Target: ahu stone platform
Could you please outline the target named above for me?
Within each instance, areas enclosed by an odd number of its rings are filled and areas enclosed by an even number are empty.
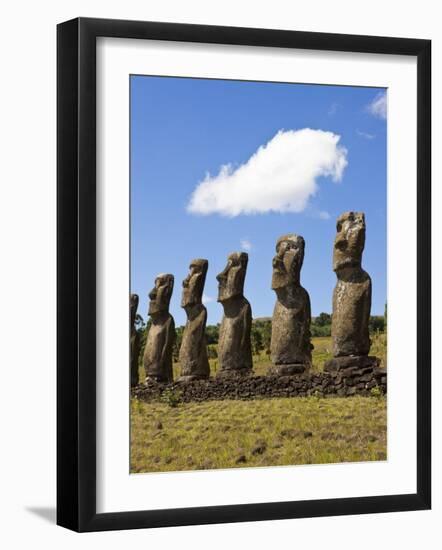
[[[181,401],[186,402],[212,400],[239,399],[243,400],[257,398],[294,397],[316,396],[321,397],[344,397],[357,395],[370,396],[373,388],[378,388],[383,395],[387,393],[387,373],[385,369],[375,367],[357,368],[351,367],[340,371],[316,373],[308,372],[291,376],[270,375],[262,376],[239,376],[235,378],[223,378],[215,377],[204,380],[196,380],[185,382],[162,383],[156,382],[150,382],[146,385],[142,384],[132,388],[132,397],[145,401],[154,401],[159,399],[164,390],[169,389],[179,390]]]

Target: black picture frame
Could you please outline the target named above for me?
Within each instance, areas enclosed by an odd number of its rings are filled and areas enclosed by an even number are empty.
[[[431,502],[431,267],[431,40],[332,34],[262,29],[82,18],[58,24],[57,33],[57,120],[58,239],[57,244],[57,331],[57,524],[78,532],[281,519],[430,509]],[[107,37],[273,47],[415,56],[417,60],[417,353],[416,361],[417,375],[417,493],[367,497],[217,506],[110,513],[96,513],[96,181],[96,37]]]

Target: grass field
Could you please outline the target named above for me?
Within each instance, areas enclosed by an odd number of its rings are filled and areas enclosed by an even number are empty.
[[[146,403],[132,398],[131,407],[131,473],[246,467],[314,464],[382,460],[386,460],[386,424],[387,420],[386,401],[384,397],[308,398],[279,398],[238,401],[229,400],[200,403],[181,403],[176,409],[159,402]],[[331,337],[313,338],[313,370],[322,372],[324,363],[331,357]],[[373,335],[371,354],[381,357],[381,366],[386,367],[386,334]],[[254,357],[254,375],[265,375],[271,363],[269,357],[264,352]],[[217,360],[210,360],[212,375],[216,374]],[[179,363],[174,363],[174,378],[179,376]],[[140,380],[144,380],[144,371],[140,369]]]
[[[131,425],[131,473],[242,467],[313,464],[382,460],[386,459],[386,398],[362,397],[323,399],[310,398],[284,398],[241,401],[216,401],[182,404],[175,409],[161,403],[146,403],[134,400],[132,404]]]

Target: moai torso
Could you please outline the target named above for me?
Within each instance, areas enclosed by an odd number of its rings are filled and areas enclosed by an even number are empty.
[[[146,342],[143,361],[147,378],[159,382],[169,382],[173,380],[173,347],[175,339],[175,329],[173,317],[168,314],[166,318],[159,320],[157,319],[153,320],[149,330]]]
[[[252,370],[251,333],[252,316],[251,307],[243,295],[244,283],[248,260],[248,255],[244,253],[234,253],[229,255],[227,265],[223,272],[218,275],[219,289],[218,301],[223,305],[224,313],[219,332],[218,353],[218,359],[219,369],[217,375],[221,376],[232,374],[249,374]]]
[[[369,320],[371,304],[371,279],[362,269],[360,273],[355,273],[347,279],[339,278],[335,287],[333,295],[333,306],[332,329],[333,353],[334,357],[353,355],[368,355],[370,349],[369,326]]]
[[[187,321],[184,329],[182,341],[179,353],[179,359],[181,370],[180,381],[187,381],[195,379],[200,379],[209,377],[210,373],[209,360],[208,362],[205,331],[207,318],[207,311],[205,307],[202,303],[202,298],[208,266],[208,261],[204,259],[196,259],[191,261],[189,275],[184,279],[181,306],[185,309],[187,317]]]
[[[210,374],[210,370],[207,352],[205,330],[207,318],[207,312],[205,307],[201,305],[200,311],[192,318],[188,318],[183,334],[179,355],[179,359],[181,367],[181,378],[194,379],[207,378]]]
[[[272,321],[271,348],[271,360],[275,365],[284,364],[301,364],[307,367],[311,366],[311,352],[312,346],[310,340],[310,324],[311,320],[310,301],[308,293],[300,286],[294,293],[293,299],[288,307],[282,302],[277,300],[274,309]]]
[[[219,373],[226,373],[226,371],[244,373],[252,370],[251,333],[252,316],[251,307],[248,301],[243,298],[235,303],[224,306],[224,314],[220,328],[219,333],[218,351]]]
[[[173,347],[176,335],[174,321],[168,311],[170,300],[172,294],[174,281],[173,275],[167,274],[159,274],[155,280],[155,286],[149,294],[150,301],[149,306],[149,314],[151,318],[151,325],[148,332],[143,359],[143,362],[146,374],[146,381],[169,382],[173,381]]]
[[[303,237],[289,233],[278,239],[276,247],[276,255],[273,260],[272,289],[277,293],[277,298],[272,319],[271,348],[271,358],[273,365],[271,372],[279,374],[294,374],[303,371],[311,366],[311,353],[312,347],[310,339],[311,307],[308,292],[300,284],[300,272],[303,261],[305,244]]]
[[[131,381],[131,386],[136,386],[139,382],[139,374],[138,363],[140,351],[140,337],[138,332],[136,329],[135,322],[139,299],[138,294],[131,294],[130,299],[130,323],[131,321],[130,330],[130,359]]]

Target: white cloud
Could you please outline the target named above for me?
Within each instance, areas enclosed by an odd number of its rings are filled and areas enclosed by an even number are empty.
[[[370,140],[374,139],[376,136],[373,134],[368,133],[363,131],[357,130],[356,131],[357,135],[358,135],[361,137],[363,137]]]
[[[202,303],[205,304],[215,301],[213,300],[215,299],[203,293],[202,299]]]
[[[187,206],[187,212],[204,215],[217,213],[221,215],[232,217],[242,214],[255,214],[269,212],[302,212],[307,206],[310,198],[318,191],[317,177],[329,177],[334,181],[340,181],[347,164],[347,150],[339,144],[340,136],[329,132],[306,128],[299,130],[280,131],[266,144],[261,146],[246,162],[235,169],[230,165],[223,165],[216,176],[206,175],[205,179],[197,185]]]
[[[330,215],[327,211],[319,211],[318,215],[320,219],[325,220],[329,220],[331,216]]]
[[[367,110],[374,116],[386,120],[387,116],[387,96],[386,92],[379,92],[375,97],[367,106]]]
[[[240,244],[242,249],[246,251],[250,251],[252,248],[252,243],[246,238],[242,239],[241,238]]]

